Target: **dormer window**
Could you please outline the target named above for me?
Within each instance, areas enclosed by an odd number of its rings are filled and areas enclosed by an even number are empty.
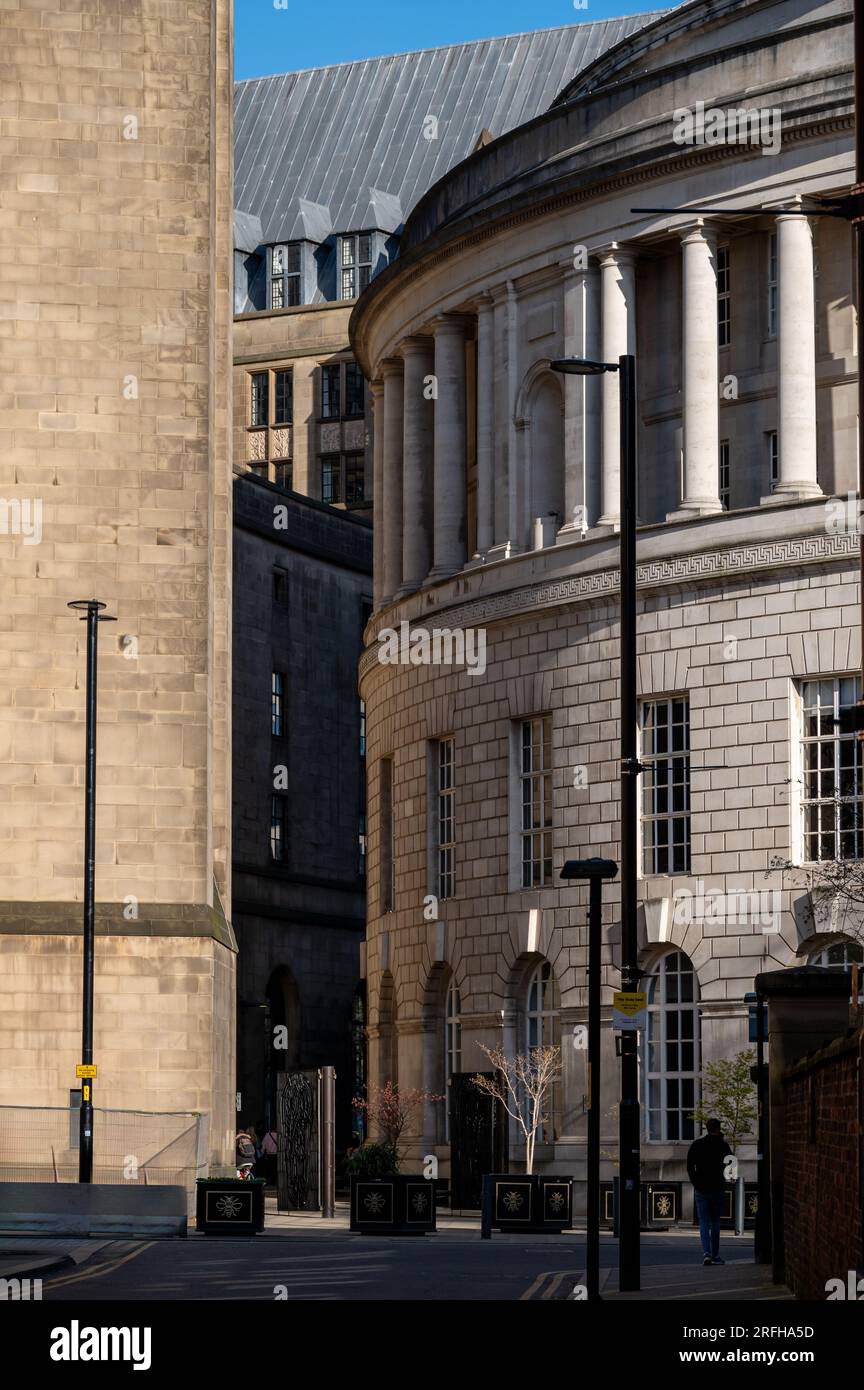
[[[297,306],[302,303],[301,269],[302,261],[300,243],[273,246],[271,256],[271,286],[270,307],[274,309]]]
[[[372,234],[367,233],[340,236],[340,298],[344,300],[353,299],[363,292],[370,282],[372,273]]]

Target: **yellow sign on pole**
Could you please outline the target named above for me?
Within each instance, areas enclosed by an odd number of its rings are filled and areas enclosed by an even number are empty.
[[[613,994],[613,1028],[625,1031],[644,1031],[646,1024],[647,996],[645,992],[626,992],[618,991]]]
[[[81,1078],[86,1078],[95,1079],[97,1076],[97,1064],[76,1064],[76,1077]]]

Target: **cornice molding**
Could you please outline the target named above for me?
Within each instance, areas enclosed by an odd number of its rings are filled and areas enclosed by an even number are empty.
[[[778,569],[799,568],[858,560],[860,538],[851,534],[790,536],[774,542],[756,542],[644,562],[637,565],[637,588],[644,593],[672,586],[708,583],[723,578],[765,575]],[[587,603],[598,598],[611,598],[618,594],[620,573],[617,567],[519,587],[451,606],[447,604],[411,624],[411,628],[434,628],[440,615],[449,628],[478,627],[549,607]],[[374,634],[401,621],[397,611],[387,610],[371,620]],[[378,662],[378,644],[367,649],[360,659],[359,672],[361,680]]]

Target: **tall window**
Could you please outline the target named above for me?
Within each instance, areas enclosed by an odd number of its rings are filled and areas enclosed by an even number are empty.
[[[382,913],[392,911],[395,901],[393,794],[393,758],[381,758],[379,767],[380,787],[380,815],[381,837],[380,872],[380,909]]]
[[[436,851],[437,857],[436,892],[439,899],[444,900],[453,896],[455,884],[455,813],[454,764],[454,739],[446,738],[438,741],[436,748],[437,790],[436,825]]]
[[[529,978],[526,996],[525,1022],[526,1026],[525,1047],[529,1053],[532,1048],[560,1047],[560,994],[556,978],[549,962],[544,961],[536,966]],[[555,1119],[559,1106],[558,1086],[555,1086],[548,1098],[546,1119],[538,1136],[542,1142],[548,1142],[555,1137],[556,1123]]]
[[[302,303],[301,282],[301,248],[297,243],[283,246],[275,246],[272,251],[271,274],[271,308],[293,307]]]
[[[340,454],[322,456],[320,460],[321,472],[321,500],[331,504],[343,502],[344,498],[342,479],[342,467]]]
[[[766,445],[768,460],[769,483],[770,493],[775,490],[779,481],[779,457],[778,434],[776,430],[766,433]]]
[[[768,239],[767,301],[768,336],[776,336],[777,327],[778,275],[777,236],[774,232]]]
[[[690,776],[689,753],[689,705],[686,698],[674,697],[645,703],[643,710],[643,870],[644,874],[668,874],[690,871]]]
[[[293,417],[293,372],[289,369],[274,370],[274,425],[281,425],[291,424]]]
[[[522,722],[520,731],[521,826],[521,859],[522,865],[521,884],[523,888],[543,886],[552,881],[552,836],[553,814],[552,783],[552,719],[548,714]]]
[[[364,378],[358,363],[352,361],[345,364],[345,416],[353,418],[362,417],[364,413]]]
[[[252,427],[263,427],[269,423],[269,372],[252,373],[250,379],[251,396],[250,401],[250,423]]]
[[[273,672],[271,679],[271,732],[273,736],[281,737],[283,733],[284,721],[284,673]]]
[[[280,567],[274,567],[272,574],[272,595],[274,603],[282,607],[288,606],[289,600],[289,576],[288,571]]]
[[[802,752],[803,784],[803,852],[805,862],[861,859],[864,855],[864,804],[862,800],[861,745],[844,716],[858,702],[860,686],[858,677],[849,676],[803,682],[802,688],[803,745]]]
[[[371,278],[372,246],[372,237],[369,233],[340,236],[340,296],[343,300],[356,298],[367,287]]]
[[[275,861],[282,862],[285,858],[286,825],[287,817],[287,799],[280,795],[273,795],[271,799],[271,819],[270,836],[271,858]]]
[[[730,471],[730,446],[728,440],[722,440],[719,446],[719,499],[724,510],[729,510],[730,502],[730,486],[731,482]]]
[[[717,250],[717,305],[718,327],[718,346],[721,348],[729,346],[731,341],[731,290],[729,246],[719,246]]]
[[[462,1068],[461,1000],[460,992],[454,979],[451,979],[446,995],[446,1038],[445,1073],[448,1084],[452,1076],[460,1072]]]
[[[698,988],[695,972],[687,956],[679,952],[671,952],[663,957],[648,986],[648,1025],[644,1047],[647,1123],[648,1139],[658,1141],[687,1141],[695,1138],[694,1121],[690,1118],[697,1102],[700,1059]]]
[[[321,479],[321,497],[323,501],[332,504],[357,505],[365,500],[365,456],[361,451],[342,454],[330,454],[320,456]]]
[[[322,419],[339,419],[341,414],[340,387],[341,367],[339,363],[325,365],[322,367],[321,388],[322,388],[321,407]]]

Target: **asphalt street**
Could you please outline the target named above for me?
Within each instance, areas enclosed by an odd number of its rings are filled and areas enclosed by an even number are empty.
[[[326,1301],[471,1300],[534,1301],[566,1299],[584,1278],[584,1234],[565,1233],[556,1238],[494,1234],[492,1241],[482,1241],[476,1228],[416,1238],[368,1237],[341,1230],[280,1233],[252,1238],[221,1239],[191,1235],[186,1241],[119,1241],[103,1244],[90,1261],[71,1273],[61,1273],[44,1279],[44,1302],[125,1300],[206,1301]],[[702,1268],[696,1235],[690,1237],[653,1235],[643,1238],[644,1267],[678,1266],[692,1258],[694,1287],[707,1286],[723,1272]],[[743,1239],[726,1251],[730,1264],[752,1264],[752,1242]],[[617,1263],[617,1243],[609,1236],[601,1241],[601,1266],[608,1271]]]

